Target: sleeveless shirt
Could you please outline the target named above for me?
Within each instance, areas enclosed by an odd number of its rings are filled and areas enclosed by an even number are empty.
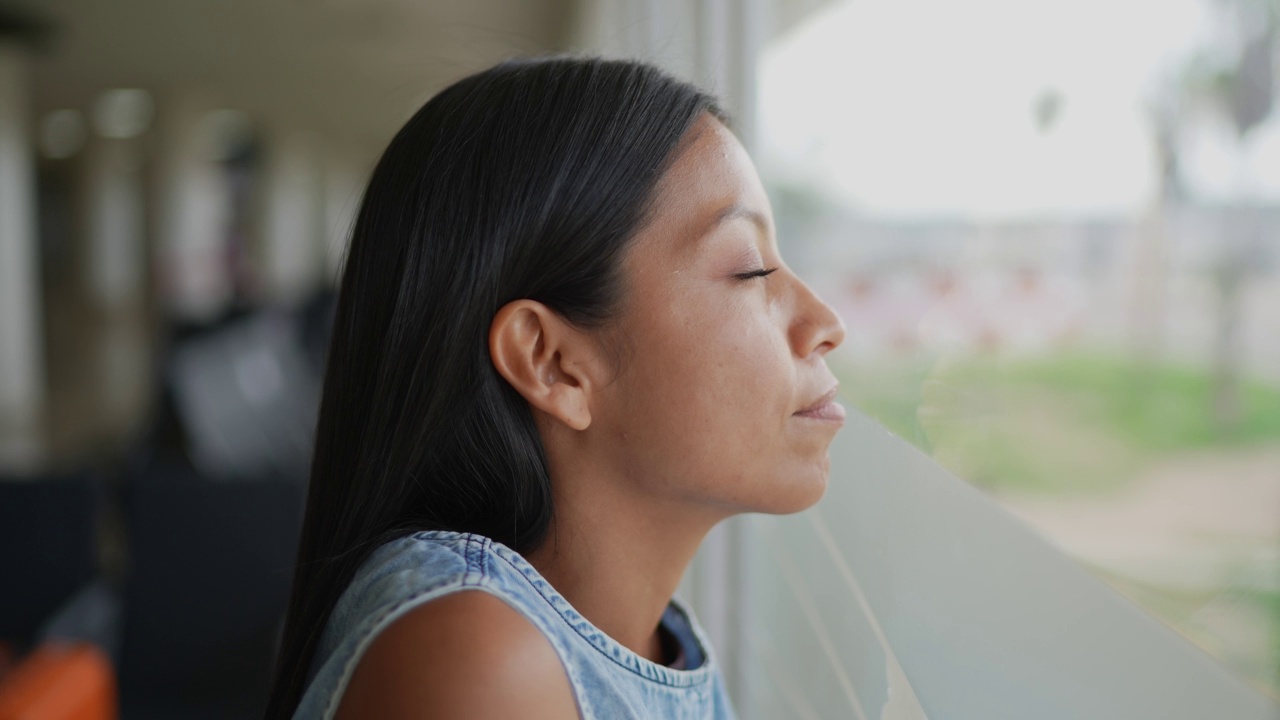
[[[657,664],[622,646],[579,614],[524,557],[501,543],[476,534],[428,530],[393,540],[376,549],[358,570],[332,611],[308,674],[308,684],[293,718],[331,720],[357,663],[380,631],[409,611],[433,599],[461,590],[480,590],[501,598],[542,632],[561,659],[582,720],[732,720],[736,719],[712,648],[691,610],[674,597],[664,612],[662,626],[680,642],[685,669]]]

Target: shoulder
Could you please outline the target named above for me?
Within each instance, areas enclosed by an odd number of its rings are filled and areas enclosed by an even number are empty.
[[[570,682],[552,645],[533,624],[504,601],[484,591],[468,590],[447,594],[410,611],[382,631],[361,658],[342,697],[336,716],[339,720],[369,717],[429,719],[462,718],[578,718]]]

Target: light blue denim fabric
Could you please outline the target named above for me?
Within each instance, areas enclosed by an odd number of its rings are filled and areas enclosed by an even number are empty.
[[[711,644],[691,611],[674,598],[671,606],[686,617],[705,658],[698,668],[678,670],[651,662],[613,640],[579,614],[521,555],[502,544],[480,535],[430,530],[394,540],[377,549],[361,567],[335,607],[324,632],[295,718],[332,718],[354,668],[377,634],[400,616],[430,600],[461,590],[481,590],[499,597],[523,615],[547,637],[563,662],[583,720],[734,720],[734,715]]]

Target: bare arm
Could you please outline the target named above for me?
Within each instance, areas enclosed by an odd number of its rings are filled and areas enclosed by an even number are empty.
[[[566,673],[552,646],[537,628],[502,600],[482,591],[464,591],[433,600],[413,610],[382,631],[360,660],[338,707],[337,720],[354,720],[374,717],[392,720],[432,720],[529,718],[539,720],[567,720],[580,717]]]

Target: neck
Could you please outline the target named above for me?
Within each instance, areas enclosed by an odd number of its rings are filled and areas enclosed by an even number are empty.
[[[703,517],[659,501],[616,492],[623,482],[610,482],[596,472],[555,475],[553,466],[554,520],[543,543],[525,557],[581,615],[620,644],[653,662],[664,663],[658,628],[664,611],[704,536],[719,518]]]

